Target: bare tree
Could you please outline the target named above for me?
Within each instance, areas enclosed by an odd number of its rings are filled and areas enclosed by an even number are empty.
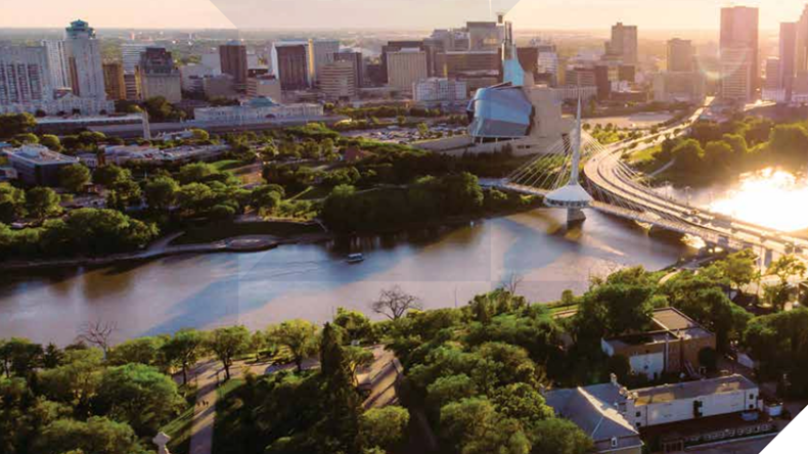
[[[524,276],[519,273],[514,272],[509,274],[506,281],[502,285],[502,289],[508,291],[511,295],[516,295],[518,288],[524,280]]]
[[[378,300],[372,303],[371,307],[375,313],[383,315],[392,320],[397,320],[402,317],[410,310],[421,310],[423,307],[418,297],[406,293],[397,285],[389,289],[382,290]]]
[[[110,339],[112,335],[117,329],[117,324],[113,322],[99,321],[85,323],[81,328],[80,333],[77,337],[77,341],[97,346],[103,350],[106,357],[110,347]]]

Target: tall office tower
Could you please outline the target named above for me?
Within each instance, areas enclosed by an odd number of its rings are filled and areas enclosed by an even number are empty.
[[[71,22],[71,26],[66,28],[65,50],[68,60],[68,65],[72,90],[74,95],[85,98],[106,99],[106,94],[99,42],[96,38],[94,29],[90,27],[87,22],[79,20]]]
[[[157,46],[153,46],[143,43],[125,43],[121,45],[123,69],[126,74],[130,74],[135,72],[138,65],[139,65],[141,54],[145,52],[148,47],[159,47]]]
[[[790,101],[793,89],[794,78],[796,75],[796,61],[797,53],[796,49],[797,41],[797,23],[781,23],[780,27],[779,50],[779,56],[780,68],[779,73],[780,79],[779,88],[785,89],[785,101]]]
[[[63,40],[44,40],[42,42],[47,52],[49,63],[51,80],[51,84],[54,89],[70,87],[70,82],[68,66],[68,61],[65,52],[65,45]]]
[[[117,62],[112,62],[108,63],[104,63],[103,66],[105,85],[108,100],[122,100],[126,99],[126,87],[124,77],[124,73],[122,64]]]
[[[691,72],[695,71],[695,53],[693,43],[689,40],[684,40],[675,38],[668,41],[667,46],[667,72]]]
[[[535,46],[538,50],[538,67],[537,69],[539,78],[547,82],[552,86],[555,86],[558,82],[558,73],[559,59],[555,44],[538,40],[532,40],[531,44]]]
[[[143,99],[149,99],[155,97],[161,96],[171,103],[176,103],[182,101],[181,88],[181,75],[173,60],[171,53],[162,48],[147,48],[145,52],[141,55],[141,59],[139,65],[140,82]]]
[[[419,48],[406,48],[401,50],[387,53],[387,64],[388,84],[392,87],[405,91],[411,91],[414,83],[424,79],[428,78],[428,68],[427,53]]]
[[[389,83],[389,79],[387,71],[387,53],[400,51],[403,49],[411,49],[416,48],[425,52],[427,57],[427,68],[435,66],[431,59],[431,53],[423,41],[391,41],[387,44],[382,46],[381,61],[382,78],[384,82]]]
[[[474,51],[495,50],[499,49],[504,41],[504,29],[496,22],[468,22],[467,27],[469,38],[470,50]]]
[[[334,61],[334,54],[338,53],[340,48],[340,41],[332,40],[310,40],[308,48],[309,50],[309,63],[310,79],[314,84],[319,83],[319,75],[322,67]]]
[[[764,86],[765,89],[774,90],[780,88],[781,79],[780,72],[780,66],[781,66],[779,58],[768,58],[766,61],[765,85]]]
[[[310,87],[311,83],[309,68],[309,57],[308,42],[279,42],[273,44],[272,55],[272,70],[281,83],[282,90],[286,91],[291,90],[302,90]]]
[[[796,24],[796,28],[795,45],[796,49],[795,54],[795,71],[797,75],[800,75],[808,73],[808,6],[807,4],[799,20]]]
[[[320,68],[320,88],[329,99],[349,99],[357,96],[357,90],[355,64],[350,61],[337,61],[325,65]]]
[[[363,87],[365,82],[364,81],[365,65],[363,55],[361,52],[348,51],[345,51],[334,54],[334,58],[335,62],[342,61],[347,61],[351,62],[354,68],[356,87]]]
[[[219,47],[219,51],[221,68],[221,72],[231,76],[235,85],[236,90],[241,91],[246,90],[248,65],[247,50],[245,46],[235,41]]]
[[[49,58],[45,47],[1,47],[0,52],[0,106],[5,106],[19,104],[43,103],[53,100],[53,89],[49,67]]]
[[[720,50],[722,87],[721,94],[724,98],[744,102],[752,100],[759,85],[759,8],[737,6],[722,8],[721,13]]]
[[[638,30],[637,26],[629,26],[622,23],[618,23],[612,27],[611,34],[611,39],[606,45],[606,53],[608,57],[617,58],[621,60],[624,65],[636,65],[638,62]]]

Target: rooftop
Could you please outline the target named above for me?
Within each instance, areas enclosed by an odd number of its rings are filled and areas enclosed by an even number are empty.
[[[650,330],[643,333],[627,335],[603,340],[617,349],[630,345],[653,344],[662,343],[677,340],[685,340],[705,338],[713,336],[713,334],[683,313],[676,309],[671,307],[667,308],[656,309],[653,314],[653,323],[655,326]]]
[[[662,403],[672,402],[676,400],[690,399],[702,396],[711,396],[737,392],[737,391],[758,389],[758,385],[742,375],[735,375],[705,380],[660,386],[635,390],[630,391],[635,397],[635,405],[639,406]]]
[[[77,158],[65,155],[50,150],[46,147],[39,145],[25,145],[16,149],[7,149],[5,152],[7,156],[39,165],[57,164],[66,163],[76,163],[80,161]]]

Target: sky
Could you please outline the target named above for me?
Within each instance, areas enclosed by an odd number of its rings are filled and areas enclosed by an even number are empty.
[[[514,23],[515,28],[560,30],[605,28],[618,21],[648,29],[671,30],[700,30],[717,29],[719,21],[719,9],[731,2],[716,0],[177,0],[0,0],[0,27],[64,27],[72,20],[80,17],[96,28],[248,28],[277,29],[420,29],[445,28],[462,25],[466,20],[489,20],[491,11],[508,10],[507,18]],[[797,20],[807,0],[749,0],[736,5],[761,6],[761,28],[775,30],[780,22]]]

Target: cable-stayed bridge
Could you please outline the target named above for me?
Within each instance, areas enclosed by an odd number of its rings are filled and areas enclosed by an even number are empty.
[[[803,255],[808,248],[808,241],[795,238],[783,232],[735,219],[664,195],[660,190],[650,185],[648,176],[638,172],[623,161],[622,154],[628,150],[635,152],[658,144],[667,136],[683,134],[702,114],[703,109],[697,112],[688,120],[656,134],[607,146],[602,145],[581,128],[580,112],[575,127],[548,150],[515,171],[505,179],[482,181],[483,185],[505,189],[525,194],[541,196],[549,207],[568,209],[568,222],[579,222],[585,219],[582,210],[589,209],[635,221],[651,228],[659,228],[700,238],[709,245],[734,250],[751,248],[761,253],[763,261],[770,261],[773,253]]]

